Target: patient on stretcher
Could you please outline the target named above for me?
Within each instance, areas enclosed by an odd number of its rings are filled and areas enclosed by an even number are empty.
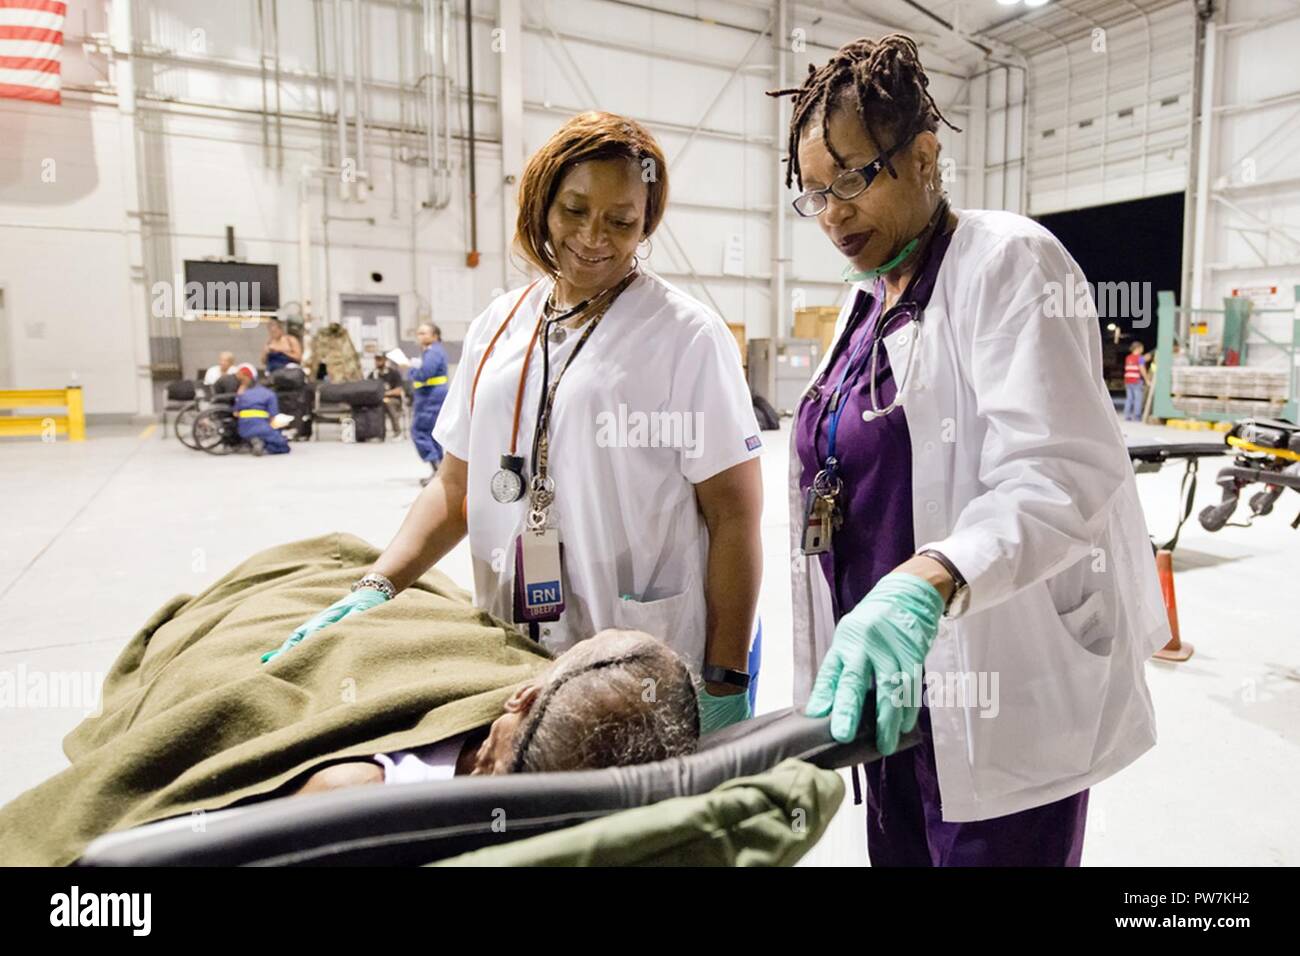
[[[504,702],[504,713],[489,725],[427,746],[331,764],[311,774],[293,793],[307,794],[365,784],[422,782],[460,775],[591,769],[653,762],[693,753],[699,740],[699,721],[696,695],[689,672],[680,658],[662,642],[639,631],[606,630],[566,651],[541,677],[524,683]]]
[[[0,808],[0,865],[63,865],[75,861],[90,841],[108,832],[284,796],[357,784],[435,779],[461,773],[499,773],[587,769],[652,761],[694,752],[700,729],[695,693],[687,667],[663,644],[642,632],[604,631],[556,658],[511,626],[472,606],[467,593],[433,569],[391,601],[327,627],[293,650],[263,665],[260,657],[305,619],[329,605],[378,558],[378,548],[348,534],[333,534],[270,548],[252,556],[196,596],[180,595],[155,612],[123,649],[104,680],[100,712],[87,717],[63,741],[69,767]]]

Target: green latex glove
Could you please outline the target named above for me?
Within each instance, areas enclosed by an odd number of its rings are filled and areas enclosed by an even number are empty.
[[[702,735],[718,730],[738,722],[749,719],[752,715],[749,703],[749,696],[747,692],[716,696],[702,688],[698,695],[698,701]]]
[[[268,652],[261,657],[261,662],[265,663],[290,649],[312,634],[338,621],[351,614],[362,612],[385,602],[388,598],[382,591],[371,588],[362,588],[348,594],[295,630],[279,649]]]
[[[810,717],[831,715],[831,736],[843,743],[855,739],[868,690],[876,686],[876,743],[881,755],[895,752],[900,734],[915,728],[920,708],[912,703],[918,699],[925,657],[937,634],[944,603],[941,594],[927,581],[906,573],[891,573],[882,578],[854,609],[839,619],[831,646],[821,666],[805,712]]]

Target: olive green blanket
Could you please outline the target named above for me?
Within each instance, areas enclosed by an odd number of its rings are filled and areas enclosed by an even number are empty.
[[[467,595],[442,574],[432,570],[394,600],[330,626],[265,665],[260,654],[277,647],[299,625],[335,601],[378,556],[378,549],[351,535],[333,534],[272,548],[251,557],[198,596],[178,596],[156,612],[126,646],[104,680],[101,714],[86,719],[64,739],[70,767],[0,809],[0,865],[62,865],[74,862],[91,840],[104,833],[200,810],[214,810],[268,794],[325,762],[426,745],[486,724],[498,717],[512,689],[548,666],[549,655],[509,627],[473,607]]]
[[[569,828],[494,847],[477,850],[432,865],[447,866],[792,866],[820,840],[844,797],[844,785],[838,773],[790,758],[763,774],[730,780],[708,793],[672,799],[624,811]]]

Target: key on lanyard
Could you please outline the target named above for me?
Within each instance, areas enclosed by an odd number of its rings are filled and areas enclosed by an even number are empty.
[[[809,488],[805,497],[805,508],[803,542],[802,552],[806,555],[815,555],[830,552],[833,532],[842,522],[834,496],[820,493],[813,488]]]

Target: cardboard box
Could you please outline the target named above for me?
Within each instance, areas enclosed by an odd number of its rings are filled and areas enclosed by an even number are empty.
[[[746,367],[747,361],[746,330],[745,323],[730,323],[729,321],[728,326],[735,338],[740,355],[742,367]]]
[[[822,355],[829,351],[833,337],[835,324],[840,312],[839,306],[820,306],[795,310],[793,337],[799,339],[811,339],[821,342]]]

